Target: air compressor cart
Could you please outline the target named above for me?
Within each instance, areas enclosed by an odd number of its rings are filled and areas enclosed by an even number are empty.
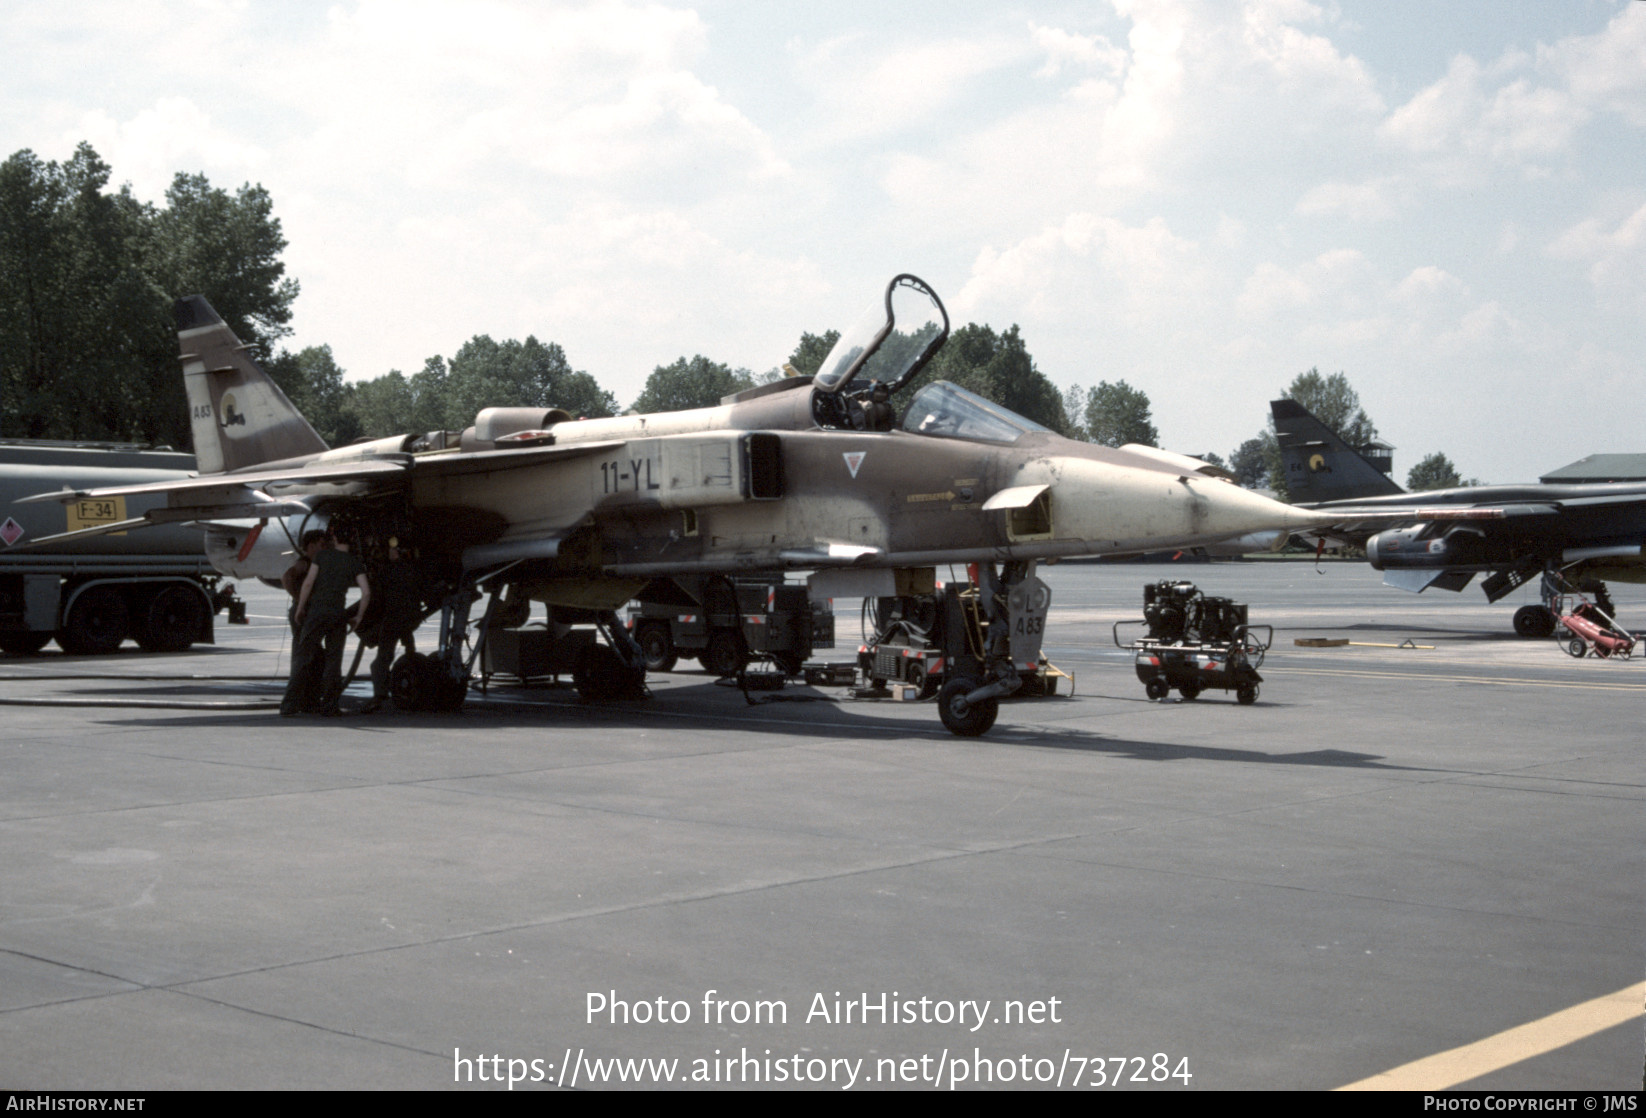
[[[1160,701],[1175,688],[1184,700],[1193,700],[1208,688],[1234,691],[1240,705],[1256,703],[1262,678],[1258,670],[1273,639],[1272,626],[1247,624],[1247,606],[1224,598],[1207,597],[1189,582],[1163,581],[1144,587],[1144,620],[1116,622],[1113,635],[1117,646],[1135,653],[1135,669],[1149,700]],[[1121,627],[1144,626],[1144,634],[1126,641],[1121,637]]]
[[[1598,603],[1592,602],[1581,593],[1561,593],[1550,598],[1550,609],[1557,619],[1555,638],[1572,657],[1580,658],[1590,653],[1600,658],[1616,657],[1626,659],[1632,655],[1637,645],[1637,636],[1622,628]]]

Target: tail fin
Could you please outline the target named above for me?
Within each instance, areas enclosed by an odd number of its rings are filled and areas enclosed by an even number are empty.
[[[270,377],[248,356],[245,348],[203,296],[196,295],[177,300],[174,305],[196,457],[200,473],[221,473],[272,462],[316,455],[329,447]]]
[[[1295,503],[1315,503],[1346,499],[1356,499],[1405,492],[1385,472],[1347,444],[1334,432],[1296,401],[1284,399],[1270,402],[1289,495]]]

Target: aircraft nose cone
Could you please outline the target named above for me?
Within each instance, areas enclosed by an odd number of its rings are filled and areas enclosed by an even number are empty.
[[[1323,515],[1292,507],[1222,480],[1104,461],[1077,460],[1066,463],[1053,494],[1059,511],[1056,526],[1058,536],[1082,538],[1096,545],[1093,553],[1116,553],[1205,544],[1258,532],[1278,530],[1303,530],[1329,522]]]

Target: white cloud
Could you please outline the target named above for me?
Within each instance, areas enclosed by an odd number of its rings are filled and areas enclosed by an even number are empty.
[[[1321,183],[1305,192],[1296,205],[1297,212],[1306,215],[1321,215],[1338,214],[1357,220],[1379,220],[1394,217],[1397,208],[1390,195],[1398,188],[1398,181],[1391,175],[1374,180],[1356,183],[1336,182]]]
[[[1030,22],[1029,27],[1031,40],[1046,55],[1046,62],[1035,74],[1040,77],[1057,77],[1065,67],[1076,69],[1096,69],[1106,71],[1110,76],[1118,77],[1123,73],[1128,63],[1127,52],[1114,46],[1105,36],[1073,33],[1057,28],[1043,26]]]
[[[1098,306],[1108,315],[1120,309],[1130,323],[1161,318],[1190,298],[1205,281],[1197,244],[1174,235],[1159,217],[1137,228],[1105,216],[1078,212],[1005,249],[984,248],[973,263],[971,276],[953,301],[962,317],[998,307],[1021,307],[1025,315],[1041,321],[1089,317]]]
[[[1646,309],[1646,205],[1642,205],[1610,228],[1598,219],[1587,219],[1564,231],[1548,247],[1547,252],[1552,257],[1587,265],[1587,275],[1599,295],[1610,304]]]
[[[1602,31],[1589,36],[1570,36],[1551,45],[1538,44],[1535,57],[1515,48],[1488,65],[1464,53],[1453,58],[1446,74],[1390,114],[1379,134],[1394,147],[1418,154],[1444,157],[1441,161],[1457,179],[1469,179],[1491,165],[1516,166],[1531,174],[1547,173],[1549,163],[1571,157],[1578,133],[1600,112],[1613,112],[1635,127],[1646,125],[1646,5],[1628,2]]]
[[[116,181],[129,182],[139,199],[159,200],[179,170],[234,168],[234,176],[242,181],[259,176],[270,165],[271,153],[264,147],[216,125],[208,114],[187,97],[166,97],[122,123],[100,109],[82,115],[75,130],[62,138],[66,144],[88,141],[115,171]]]

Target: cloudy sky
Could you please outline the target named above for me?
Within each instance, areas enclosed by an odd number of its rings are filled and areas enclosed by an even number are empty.
[[[1020,326],[1039,367],[1061,386],[1124,379],[1149,393],[1164,443],[1176,450],[1227,454],[1265,422],[1267,401],[1307,367],[1346,372],[1405,471],[1427,452],[1445,450],[1466,476],[1513,482],[1592,452],[1646,450],[1646,4],[1638,0],[1158,0],[874,2],[512,3],[477,0],[109,0],[0,0],[0,157],[23,148],[60,160],[87,139],[142,198],[158,199],[175,171],[203,171],[219,186],[266,185],[288,238],[287,268],[301,283],[292,345],[329,344],[351,378],[414,370],[474,334],[551,339],[627,403],[653,367],[695,353],[760,371],[782,362],[802,332],[846,325],[892,273],[912,270],[943,294],[955,321]]]

